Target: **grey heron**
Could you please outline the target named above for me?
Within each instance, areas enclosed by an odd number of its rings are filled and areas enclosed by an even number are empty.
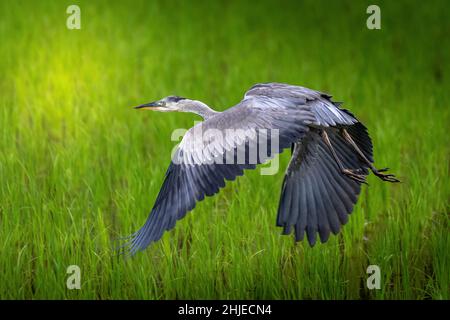
[[[279,203],[276,224],[283,229],[283,234],[291,234],[294,229],[295,241],[302,241],[306,233],[309,244],[314,247],[318,233],[321,243],[328,241],[330,233],[337,234],[342,225],[346,224],[359,195],[361,187],[370,171],[383,180],[390,182],[400,182],[393,174],[384,173],[389,168],[377,169],[373,164],[372,143],[366,128],[352,113],[341,107],[341,103],[334,102],[328,94],[303,87],[279,83],[265,83],[252,86],[245,94],[243,100],[236,105],[222,112],[215,111],[202,102],[176,96],[170,96],[135,108],[167,112],[176,111],[196,113],[205,119],[187,131],[173,155],[162,186],[149,216],[142,228],[128,237],[122,249],[133,255],[161,238],[164,232],[173,229],[177,220],[181,219],[200,201],[219,192],[225,185],[225,180],[233,180],[247,169],[251,169],[287,148],[291,148],[291,158],[284,176]],[[259,138],[255,133],[264,130],[276,130],[278,139],[275,151],[267,156],[258,156],[254,164],[248,161],[249,145]],[[198,129],[214,129],[217,134],[230,129],[239,129],[225,135],[223,139],[207,138],[196,141],[194,132]],[[227,151],[233,153],[233,161],[223,162],[213,160],[222,159]],[[244,162],[237,162],[236,153],[243,149],[246,155]]]

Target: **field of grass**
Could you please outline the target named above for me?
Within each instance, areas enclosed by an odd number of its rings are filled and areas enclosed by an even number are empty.
[[[0,1],[0,299],[206,299],[217,298],[308,299],[450,299],[450,207],[449,160],[450,86],[448,2],[444,1],[376,1],[381,8],[382,30],[366,29],[366,7],[374,1],[197,1]],[[401,184],[387,184],[371,176],[346,227],[326,243],[310,248],[306,242],[295,244],[292,237],[281,236],[275,221],[280,188],[289,153],[282,154],[279,174],[263,177],[258,169],[227,185],[218,196],[204,200],[157,243],[129,260],[112,255],[113,240],[137,230],[145,221],[160,188],[174,144],[169,138],[175,128],[188,128],[200,118],[189,114],[138,112],[130,107],[173,94],[199,99],[221,111],[240,101],[244,92],[254,83],[272,81],[298,84],[331,93],[366,124],[373,139],[376,165],[387,166],[403,180]],[[77,3],[81,9],[81,30],[66,29],[66,7]],[[381,268],[381,290],[366,289],[367,265],[375,264]],[[67,266],[78,265],[81,269],[81,290],[66,289]]]

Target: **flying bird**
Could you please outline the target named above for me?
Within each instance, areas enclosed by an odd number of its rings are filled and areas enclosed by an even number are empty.
[[[201,101],[175,96],[170,96],[134,108],[166,112],[192,112],[205,119],[187,131],[173,155],[163,183],[149,216],[143,227],[127,238],[120,251],[133,255],[161,238],[164,232],[174,228],[176,221],[182,218],[207,196],[214,196],[225,186],[225,180],[233,180],[247,169],[252,169],[286,149],[291,148],[291,158],[285,173],[279,202],[276,225],[283,228],[283,234],[295,233],[295,241],[301,241],[306,236],[310,245],[314,247],[318,235],[322,244],[328,240],[330,233],[337,234],[342,225],[346,224],[361,191],[361,187],[370,171],[383,180],[390,182],[400,182],[394,175],[385,173],[389,168],[377,169],[373,164],[372,142],[365,126],[348,110],[341,108],[341,103],[332,101],[331,96],[325,93],[299,86],[279,83],[265,83],[252,86],[245,94],[243,100],[236,105],[222,112],[215,111]],[[265,143],[267,152],[261,152]]]

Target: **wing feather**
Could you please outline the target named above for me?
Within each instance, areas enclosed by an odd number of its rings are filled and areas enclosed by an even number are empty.
[[[311,247],[316,243],[316,236],[318,232],[321,242],[326,242],[331,232],[337,234],[340,230],[341,225],[346,223],[361,190],[361,183],[354,181],[342,173],[331,153],[317,129],[310,131],[300,143],[295,144],[293,155],[289,164],[283,185],[278,214],[277,224],[287,230],[295,225],[296,241],[303,240],[305,230]],[[350,145],[346,143],[340,135],[338,129],[328,127],[327,131],[331,142],[337,154],[346,169],[360,169],[363,175],[368,175],[368,165],[359,158]],[[357,128],[351,128],[351,132],[359,137],[358,141],[365,142],[367,155],[372,159],[370,138],[362,127],[358,126]],[[301,202],[299,206],[287,211],[286,200],[283,193],[288,193],[292,190],[296,190]]]

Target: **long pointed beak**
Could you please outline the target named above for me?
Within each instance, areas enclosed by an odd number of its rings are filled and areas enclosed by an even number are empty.
[[[164,109],[159,101],[154,101],[156,102],[152,102],[145,104],[134,107],[134,109],[152,110],[162,110]]]

